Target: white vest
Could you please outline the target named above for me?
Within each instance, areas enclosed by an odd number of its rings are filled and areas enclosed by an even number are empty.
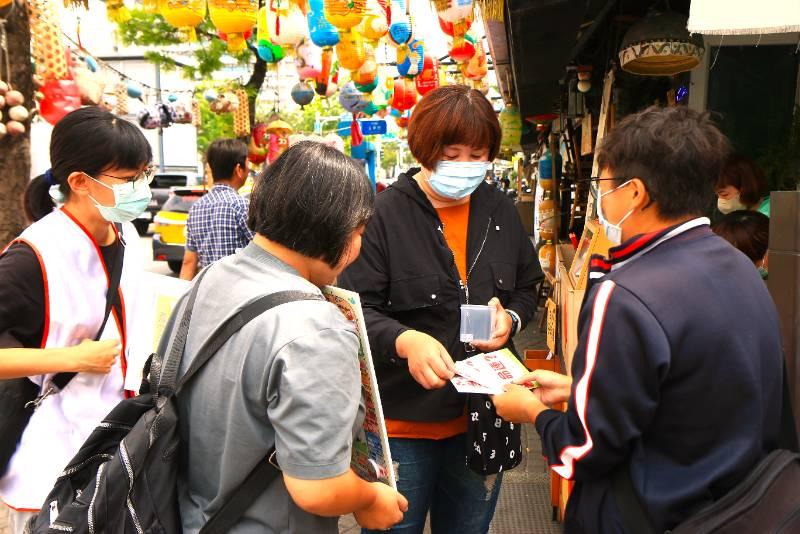
[[[126,358],[119,358],[107,375],[78,373],[61,392],[48,396],[34,412],[4,476],[0,481],[0,499],[13,508],[22,511],[38,510],[60,474],[104,416],[122,399]],[[96,336],[104,317],[108,277],[99,247],[87,230],[63,210],[57,210],[28,227],[17,239],[30,245],[38,255],[43,273],[46,303],[43,348],[67,347]],[[122,318],[112,311],[100,339],[126,339],[120,333],[124,323],[126,335],[133,330],[138,282],[143,268],[143,257],[137,232],[128,222],[123,227],[123,239],[126,243],[120,287],[123,306]],[[48,385],[54,374],[30,377],[35,383]],[[127,357],[127,343],[122,352]]]

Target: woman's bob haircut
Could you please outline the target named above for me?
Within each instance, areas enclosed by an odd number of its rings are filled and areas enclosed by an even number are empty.
[[[429,93],[417,104],[411,117],[408,132],[408,142],[410,150],[419,163],[427,169],[433,170],[442,157],[445,147],[458,144],[478,149],[489,149],[489,162],[495,159],[499,151],[502,136],[501,129],[497,116],[491,104],[481,92],[462,85],[450,85],[435,89]]]
[[[335,149],[316,142],[303,141],[290,147],[257,178],[250,201],[248,224],[253,231],[305,256],[322,260],[333,268],[340,263],[347,252],[353,232],[367,223],[373,212],[374,190],[361,164]]]

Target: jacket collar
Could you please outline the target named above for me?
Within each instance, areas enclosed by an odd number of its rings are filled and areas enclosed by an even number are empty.
[[[610,249],[608,258],[598,254],[592,256],[590,260],[589,273],[590,280],[601,278],[607,274],[640,257],[661,244],[681,234],[698,227],[710,225],[710,220],[705,217],[700,217],[664,229],[659,231],[635,236],[618,246]]]

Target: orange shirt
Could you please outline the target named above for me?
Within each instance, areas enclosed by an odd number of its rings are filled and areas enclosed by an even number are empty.
[[[467,273],[467,236],[470,202],[458,206],[436,209],[442,222],[445,239],[455,258],[455,262],[462,281],[466,281]],[[423,422],[396,420],[389,419],[385,420],[388,436],[395,438],[432,439],[436,440],[449,438],[466,432],[467,426],[466,412],[462,415],[449,421],[437,422]]]

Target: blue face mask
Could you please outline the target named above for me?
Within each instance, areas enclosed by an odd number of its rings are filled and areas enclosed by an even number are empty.
[[[467,162],[455,161],[439,161],[435,169],[431,174],[428,180],[431,187],[435,193],[443,197],[454,200],[462,199],[472,194],[483,181],[490,165],[488,161]]]
[[[115,205],[110,207],[101,205],[97,200],[90,196],[103,218],[110,222],[121,223],[129,222],[135,219],[145,211],[152,197],[152,194],[148,183],[143,178],[132,183],[116,184],[110,186],[90,176],[92,180],[112,190],[114,194],[115,201]]]

